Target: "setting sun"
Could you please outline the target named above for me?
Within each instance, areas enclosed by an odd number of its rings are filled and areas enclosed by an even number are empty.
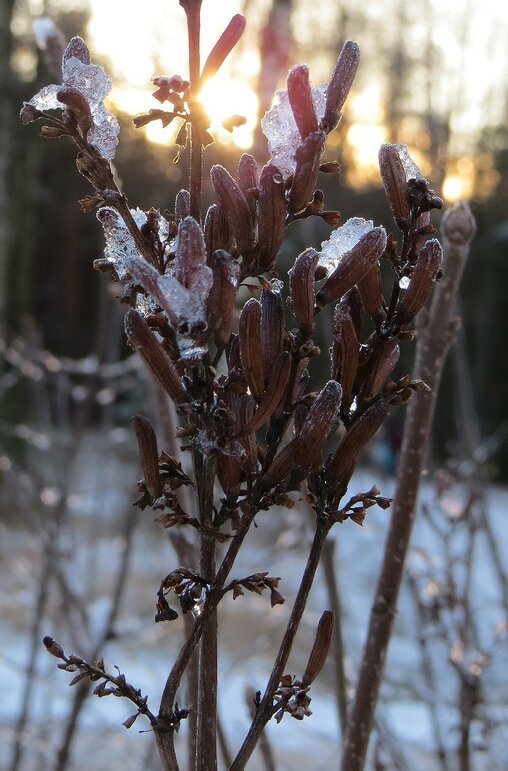
[[[200,100],[211,120],[211,130],[215,137],[224,143],[232,142],[240,148],[247,149],[253,144],[253,132],[257,124],[258,101],[257,96],[247,83],[219,73],[217,77],[205,83],[200,93]],[[234,114],[240,114],[246,119],[246,123],[236,128],[231,133],[222,126],[223,121],[229,118]]]

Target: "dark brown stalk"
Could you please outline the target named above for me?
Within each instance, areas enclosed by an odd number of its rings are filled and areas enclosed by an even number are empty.
[[[180,0],[187,17],[189,52],[189,68],[191,99],[191,135],[190,158],[190,179],[189,183],[190,201],[190,214],[197,222],[201,222],[201,210],[203,163],[203,144],[201,136],[201,126],[202,118],[199,105],[196,100],[199,92],[200,82],[200,20],[201,0]]]
[[[333,648],[332,648],[336,682],[335,688],[340,729],[343,737],[346,728],[347,712],[347,686],[344,663],[345,653],[342,632],[342,606],[334,561],[335,543],[334,539],[328,539],[324,546],[321,561],[330,605],[335,617],[335,622],[333,636]]]
[[[375,595],[353,703],[349,715],[340,771],[361,771],[364,766],[388,646],[393,627],[398,595],[415,515],[415,506],[421,475],[424,467],[434,408],[446,355],[454,337],[456,325],[452,316],[457,292],[474,230],[474,226],[467,231],[466,237],[447,242],[444,275],[435,292],[427,325],[423,331],[417,345],[414,378],[422,378],[432,389],[432,394],[415,393],[410,402],[405,423],[391,522],[387,538],[382,566]],[[474,221],[467,205],[459,203],[444,216],[443,229],[446,238],[457,219]]]
[[[261,735],[266,724],[273,715],[273,699],[285,669],[299,625],[303,615],[308,597],[320,559],[322,550],[329,530],[328,524],[318,518],[318,523],[301,582],[284,636],[265,691],[247,735],[229,771],[243,771]]]

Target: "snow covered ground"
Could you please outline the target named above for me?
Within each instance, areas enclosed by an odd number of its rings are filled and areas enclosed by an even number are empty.
[[[453,485],[437,500],[429,482],[422,493],[428,511],[418,516],[409,563],[410,580],[404,584],[394,637],[390,647],[376,733],[371,744],[370,768],[452,771],[457,769],[464,676],[466,672],[479,687],[478,705],[471,725],[472,771],[501,771],[508,768],[508,650],[506,644],[506,602],[477,501],[468,520],[459,517],[464,508],[464,489]],[[46,526],[60,506],[62,522],[57,541],[59,567],[42,596],[37,640],[50,633],[67,649],[86,656],[107,619],[116,571],[125,546],[124,522],[135,494],[137,467],[118,434],[114,443],[105,438],[89,437],[71,471],[64,507],[46,488],[42,503],[27,495],[28,509],[7,518],[0,531],[1,612],[0,617],[0,770],[9,769],[16,723],[21,709],[40,584],[45,571],[41,533],[52,534]],[[245,689],[264,689],[301,574],[312,535],[310,515],[300,507],[261,513],[231,577],[238,578],[263,569],[281,578],[280,589],[287,603],[271,609],[268,596],[248,593],[234,601],[226,597],[221,610],[220,716],[231,751],[238,749],[250,721]],[[162,578],[179,564],[166,532],[152,522],[151,511],[139,512],[121,611],[103,651],[107,669],[117,665],[130,681],[148,695],[152,711],[156,711],[163,683],[183,635],[183,620],[154,625],[156,592]],[[372,508],[363,528],[349,521],[334,529],[336,568],[342,603],[347,676],[353,689],[390,511]],[[120,724],[134,710],[121,699],[92,697],[85,703],[68,768],[74,771],[116,769],[127,771],[159,768],[151,734],[141,719],[128,731]],[[280,725],[270,723],[266,731],[280,770],[325,771],[338,768],[340,747],[332,655],[311,690],[313,716],[300,722],[285,716]],[[56,662],[37,642],[20,771],[53,769],[75,689],[66,686],[71,676],[56,669]],[[287,671],[301,677],[321,612],[330,606],[324,575],[319,572]],[[493,488],[483,506],[499,553],[506,566],[508,490]],[[394,483],[375,470],[363,470],[352,480],[351,494],[376,484],[389,496]],[[267,768],[257,753],[247,767],[255,771]],[[183,727],[178,740],[184,758],[186,733]],[[436,755],[436,742],[440,743],[444,760]]]

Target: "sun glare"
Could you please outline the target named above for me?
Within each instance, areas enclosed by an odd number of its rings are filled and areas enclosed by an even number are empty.
[[[257,123],[258,101],[256,94],[248,84],[229,76],[219,74],[215,78],[205,83],[200,94],[200,100],[211,120],[211,129],[215,138],[224,143],[233,143],[238,147],[244,149],[251,147],[253,140],[253,133]],[[222,122],[234,114],[242,115],[246,119],[246,123],[230,132],[222,127]]]

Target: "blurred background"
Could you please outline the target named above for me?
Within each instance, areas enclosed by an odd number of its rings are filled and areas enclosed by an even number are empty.
[[[159,74],[187,76],[185,18],[177,0],[81,0],[4,0],[0,1],[0,429],[2,615],[0,619],[2,677],[13,699],[0,715],[0,769],[158,768],[150,744],[118,727],[118,706],[66,694],[64,678],[39,648],[42,634],[58,634],[74,649],[92,653],[108,645],[119,663],[127,648],[130,679],[156,689],[167,668],[164,658],[154,668],[137,660],[140,649],[160,652],[166,632],[151,624],[156,587],[185,553],[185,544],[162,539],[150,519],[129,514],[139,472],[129,421],[136,411],[154,415],[158,397],[124,343],[120,290],[91,266],[102,254],[102,231],[93,214],[83,215],[76,201],[91,192],[74,167],[75,149],[67,142],[40,139],[37,123],[22,128],[18,118],[21,103],[53,80],[37,50],[33,20],[48,15],[67,37],[81,34],[114,82],[108,106],[121,121],[121,134],[115,165],[131,207],[173,209],[176,192],[186,185],[186,157],[175,163],[174,132],[155,123],[134,131],[131,117],[155,107],[150,79]],[[322,179],[328,208],[341,210],[342,220],[361,215],[395,232],[378,174],[377,155],[382,142],[403,142],[446,204],[468,200],[479,225],[463,284],[460,304],[463,326],[447,365],[437,413],[429,470],[445,467],[447,484],[436,487],[442,523],[422,536],[418,580],[423,576],[422,600],[414,583],[407,591],[416,625],[424,624],[418,613],[438,597],[442,615],[449,609],[434,573],[432,532],[449,533],[439,570],[459,570],[452,616],[471,613],[472,586],[487,587],[474,601],[492,609],[492,617],[476,622],[493,630],[506,616],[506,575],[496,523],[502,507],[498,505],[489,526],[489,489],[502,501],[508,476],[508,383],[505,349],[508,331],[505,294],[508,283],[508,8],[494,0],[424,0],[412,4],[399,0],[360,4],[342,0],[203,0],[202,52],[205,56],[235,12],[247,16],[247,28],[237,48],[202,94],[216,142],[206,150],[205,167],[218,162],[233,170],[245,150],[263,163],[269,158],[257,125],[293,64],[308,62],[314,86],[326,82],[345,39],[358,41],[362,62],[338,129],[328,139],[326,160],[340,160],[342,172]],[[401,739],[386,708],[377,725],[377,768],[453,768],[446,764],[461,725],[460,680],[454,705],[443,692],[444,717],[423,694],[407,694],[407,682],[398,669],[384,698],[400,710],[401,690],[408,703],[424,705],[414,720],[429,731]],[[305,538],[305,524],[286,513],[279,529],[246,558],[252,569],[267,569],[254,558],[275,543],[273,559],[297,571],[299,537]],[[403,413],[397,414],[368,460],[377,480],[391,486]],[[319,246],[330,228],[316,218],[291,225],[282,252],[287,265],[308,245]],[[345,598],[344,612],[352,627],[345,634],[352,676],[366,618],[353,623],[370,599]],[[506,756],[485,754],[485,720],[477,730],[473,768],[505,769]],[[272,637],[283,620],[276,616],[259,629],[258,662],[261,674]],[[498,631],[483,640],[481,630],[471,636],[458,624],[464,650],[495,650]],[[343,578],[366,543],[360,530],[336,573]],[[330,743],[328,757],[308,769],[335,768],[333,730],[326,722],[318,741]],[[414,637],[415,655],[422,667],[422,691],[432,689],[425,649]],[[276,767],[292,768],[295,740],[289,733]],[[246,124],[228,134],[220,122],[235,112],[246,116]],[[488,715],[489,731],[504,730],[506,714]],[[386,525],[380,516],[366,540],[378,543]],[[253,624],[266,617],[267,607],[256,596]],[[224,729],[235,747],[243,723]],[[358,585],[368,587],[376,571],[371,564]],[[236,698],[244,685],[232,674],[231,694]],[[239,668],[237,651],[228,657],[228,673]],[[315,597],[316,615],[327,585],[325,578]],[[442,721],[451,747],[435,726]],[[487,546],[475,551],[479,531]],[[212,201],[209,182],[205,182],[205,200]],[[110,749],[96,743],[106,733]],[[82,758],[94,746],[93,762]],[[496,692],[496,709],[506,696]],[[409,672],[413,659],[402,657]]]

